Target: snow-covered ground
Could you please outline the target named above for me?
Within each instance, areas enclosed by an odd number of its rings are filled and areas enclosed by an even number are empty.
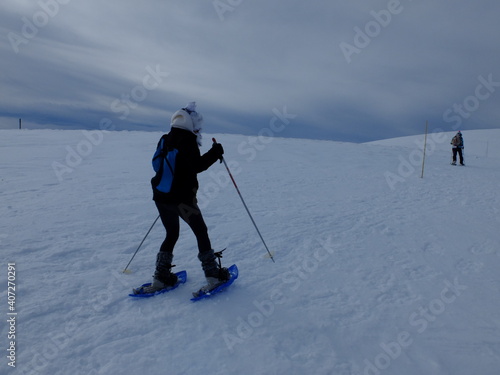
[[[230,289],[212,299],[191,303],[190,294],[204,282],[193,234],[183,225],[174,260],[178,270],[187,269],[189,281],[173,292],[142,301],[127,297],[132,288],[151,279],[156,253],[165,233],[158,222],[131,265],[132,274],[121,273],[157,215],[148,183],[153,173],[149,162],[161,133],[34,130],[1,130],[0,135],[0,246],[3,254],[0,266],[1,374],[87,375],[106,374],[292,374],[497,375],[500,368],[500,152],[500,130],[464,132],[466,167],[450,166],[450,133],[429,135],[424,178],[420,178],[422,136],[359,144],[307,140],[217,135],[239,188],[270,249],[276,254],[272,263],[221,163],[200,175],[199,198],[215,249],[228,248],[223,259],[225,265],[238,264],[241,276]],[[8,294],[9,263],[15,271],[15,302]],[[207,134],[203,151],[211,146]],[[18,315],[7,315],[13,305]]]

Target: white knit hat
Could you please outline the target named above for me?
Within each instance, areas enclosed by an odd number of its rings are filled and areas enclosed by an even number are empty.
[[[177,111],[172,115],[171,122],[171,126],[174,127],[184,129],[193,132],[193,123],[191,117],[185,110],[182,109]]]
[[[184,129],[190,131],[194,133],[198,133],[201,129],[203,118],[201,114],[196,111],[196,102],[190,102],[187,106],[177,111],[172,115],[171,122],[171,126],[174,127]]]
[[[200,147],[202,144],[202,137],[201,133],[203,120],[203,116],[196,111],[196,102],[190,102],[187,106],[177,111],[172,115],[171,122],[171,126],[177,128],[184,129],[196,134],[197,138],[197,142]]]

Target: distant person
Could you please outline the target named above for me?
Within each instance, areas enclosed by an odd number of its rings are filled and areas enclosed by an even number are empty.
[[[175,112],[171,119],[171,128],[169,133],[162,136],[158,143],[156,151],[153,157],[153,165],[156,175],[151,181],[153,189],[153,198],[166,231],[166,236],[157,255],[155,272],[150,286],[134,289],[135,294],[152,293],[176,284],[177,276],[172,271],[173,250],[179,236],[180,228],[180,217],[187,223],[197,239],[198,251],[198,256],[207,281],[207,287],[211,288],[229,279],[229,271],[225,268],[221,268],[217,262],[208,234],[208,230],[197,202],[197,194],[198,186],[197,174],[206,170],[218,160],[222,158],[224,151],[221,144],[214,143],[209,151],[202,155],[200,154],[202,116],[196,110],[196,102],[191,102],[185,107]]]
[[[458,131],[456,135],[452,138],[451,142],[452,148],[453,157],[452,161],[452,165],[456,165],[457,157],[457,153],[458,153],[460,161],[460,165],[465,166],[463,156],[464,143],[461,131]]]

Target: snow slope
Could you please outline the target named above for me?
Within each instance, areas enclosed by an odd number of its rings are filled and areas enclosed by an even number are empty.
[[[178,269],[188,270],[188,282],[172,293],[138,301],[127,296],[132,288],[151,279],[156,254],[165,232],[157,223],[131,265],[132,274],[121,273],[157,215],[148,183],[153,174],[149,161],[161,133],[92,131],[4,130],[0,132],[0,245],[2,250],[0,302],[2,356],[0,374],[88,375],[105,374],[395,374],[400,375],[461,374],[497,375],[500,367],[500,231],[500,156],[495,148],[500,142],[500,130],[464,132],[467,167],[449,166],[451,133],[429,135],[424,179],[421,175],[421,136],[363,144],[305,140],[215,135],[225,148],[227,160],[249,208],[276,260],[275,264],[269,258],[222,164],[217,164],[200,176],[199,198],[215,249],[229,247],[223,260],[226,265],[237,263],[241,276],[232,287],[215,298],[192,304],[189,296],[204,282],[193,236],[183,224],[174,259]],[[7,324],[7,263],[16,263],[16,325]],[[15,368],[10,367],[8,357],[12,328],[15,334]],[[208,149],[210,136],[205,136],[204,150]]]

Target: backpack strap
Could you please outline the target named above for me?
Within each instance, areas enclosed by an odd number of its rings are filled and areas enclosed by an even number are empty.
[[[158,189],[163,192],[167,192],[170,190],[171,186],[174,176],[174,167],[169,159],[170,157],[175,162],[176,155],[178,151],[173,146],[167,146],[167,134],[162,137],[158,143],[157,150],[153,158],[153,167],[156,169],[157,168],[156,174],[151,181],[153,188]],[[164,167],[165,163],[166,163],[170,172],[169,176],[166,181],[163,181],[164,177]]]
[[[167,154],[166,152],[163,156],[164,160],[167,164],[172,174],[173,176],[174,174],[174,170],[170,162],[167,157],[168,153],[169,152],[173,150],[173,148],[169,149],[167,149]],[[163,168],[163,164],[162,162],[161,168]]]

